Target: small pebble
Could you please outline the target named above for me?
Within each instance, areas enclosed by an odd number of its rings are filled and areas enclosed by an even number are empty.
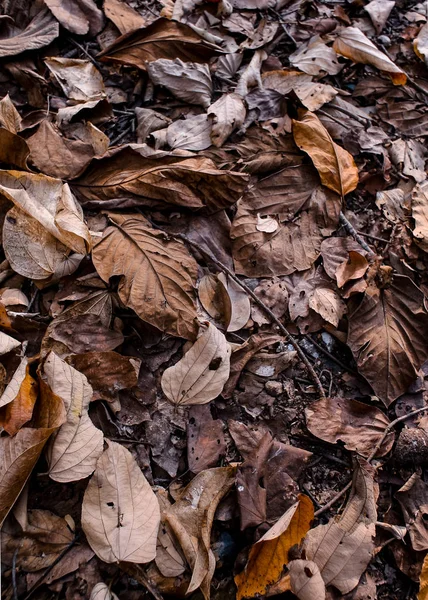
[[[276,397],[280,395],[283,391],[283,387],[281,382],[277,381],[267,381],[265,385],[266,392],[270,395],[274,397]]]
[[[383,45],[383,46],[388,47],[391,45],[391,39],[386,35],[380,35],[378,38],[378,42]]]

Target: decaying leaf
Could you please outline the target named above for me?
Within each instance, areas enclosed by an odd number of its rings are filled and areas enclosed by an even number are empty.
[[[346,310],[346,305],[335,290],[324,287],[316,287],[314,291],[310,294],[309,301],[309,307],[321,316],[326,321],[336,327],[338,326],[339,322]]]
[[[24,381],[27,370],[28,360],[25,356],[21,361],[18,367],[11,378],[7,386],[3,392],[0,398],[0,408],[3,407],[13,401],[17,396]]]
[[[288,509],[285,513],[251,549],[248,561],[243,571],[235,577],[235,582],[238,588],[237,599],[256,597],[258,594],[263,595],[280,579],[285,566],[289,561],[289,549],[296,544],[300,544],[310,527],[314,512],[312,503],[308,497],[301,495],[296,503]]]
[[[64,28],[76,34],[81,35],[87,34],[96,35],[101,30],[103,23],[103,14],[97,7],[94,0],[45,0],[45,3]]]
[[[354,27],[346,27],[336,39],[333,45],[334,50],[339,54],[348,58],[357,63],[368,64],[388,74],[395,85],[405,85],[407,80],[406,74],[397,66],[368,39],[361,29]]]
[[[294,560],[288,564],[290,584],[290,588],[299,600],[311,600],[316,597],[319,600],[325,600],[326,594],[325,585],[321,574],[318,565],[312,561],[304,560]]]
[[[244,121],[246,113],[246,109],[241,97],[237,94],[232,93],[230,94],[225,94],[215,102],[208,108],[208,115],[214,115],[211,134],[212,143],[216,146],[220,148],[233,131],[241,126]]]
[[[365,6],[365,10],[369,15],[372,21],[378,35],[380,34],[385,26],[391,12],[395,4],[395,0],[372,0]]]
[[[411,201],[412,216],[415,222],[415,227],[413,230],[413,235],[417,244],[425,251],[428,251],[428,184],[426,181],[420,184],[419,184],[414,187]]]
[[[412,544],[414,551],[424,551],[428,549],[428,529],[425,516],[428,511],[428,486],[417,473],[414,473],[406,483],[397,491],[395,495],[402,509]]]
[[[196,151],[203,150],[211,146],[211,122],[207,115],[203,114],[194,117],[190,117],[184,120],[178,120],[167,127],[166,134],[166,140],[169,146],[174,149],[179,149]]]
[[[305,73],[312,75],[321,75],[325,74],[334,75],[338,74],[342,70],[343,65],[339,63],[337,55],[334,48],[329,47],[323,42],[319,36],[315,36],[306,44],[301,45],[294,53],[290,55],[290,61],[292,65],[298,68]]]
[[[109,216],[112,225],[105,230],[102,240],[93,248],[93,262],[101,278],[107,283],[112,276],[120,276],[119,295],[122,301],[131,308],[144,320],[164,331],[190,339],[195,337],[197,330],[195,300],[195,288],[197,269],[196,263],[182,243],[168,239],[163,233],[151,228],[147,220],[139,214],[131,215],[114,215]]]
[[[422,569],[420,575],[420,582],[419,587],[418,600],[427,600],[428,596],[428,555],[426,555],[423,564]]]
[[[162,390],[169,400],[177,405],[204,404],[214,399],[222,392],[224,385],[229,377],[231,348],[224,335],[215,326],[210,323],[197,340],[177,364],[169,368],[163,373],[161,382]]]
[[[93,588],[91,593],[90,600],[119,600],[116,594],[110,590],[110,589],[104,582],[98,582]]]
[[[371,453],[390,422],[386,416],[379,409],[354,400],[349,400],[335,397],[314,402],[305,411],[308,430],[317,437],[333,444],[342,441],[347,449],[354,451],[367,458]],[[394,442],[394,433],[390,432],[386,437],[376,456],[383,456],[390,451]]]
[[[2,408],[0,412],[0,423],[9,435],[15,435],[21,428],[24,424],[30,421],[37,398],[38,388],[37,383],[29,373],[29,366],[26,365],[24,378],[19,386],[19,390],[15,397],[12,401]]]
[[[150,77],[154,84],[163,86],[170,90],[176,97],[184,101],[194,104],[199,104],[206,108],[210,105],[211,101],[212,87],[212,83],[209,69],[207,65],[203,64],[184,62],[177,58],[175,60],[163,59],[159,59],[148,63],[147,68]]]
[[[303,150],[308,153],[319,173],[323,185],[334,191],[343,197],[357,187],[358,183],[358,170],[352,157],[348,152],[334,142],[328,132],[319,120],[317,116],[307,111],[301,120],[293,122],[293,133],[296,144]]]
[[[103,450],[103,433],[93,425],[88,413],[89,403],[92,398],[92,389],[85,376],[69,365],[52,352],[44,362],[44,372],[49,386],[54,394],[63,400],[67,415],[66,421],[60,428],[53,439],[48,451],[49,474],[52,479],[62,482],[74,481],[87,477],[94,471],[97,461]]]
[[[428,357],[428,339],[424,332],[425,324],[428,324],[428,314],[424,306],[423,292],[407,277],[396,275],[393,279],[391,285],[381,290],[372,285],[366,291],[363,299],[357,308],[349,315],[348,344],[353,352],[360,371],[372,386],[378,396],[387,406],[406,391],[411,382],[416,379],[418,370]]]
[[[103,6],[106,17],[112,21],[119,30],[121,35],[145,26],[146,20],[135,10],[125,2],[122,0],[104,0],[104,4]]]
[[[159,503],[149,484],[129,451],[119,444],[109,440],[107,448],[99,457],[96,468],[85,492],[82,508],[82,526],[91,547],[100,559],[108,563],[123,561],[139,563],[150,562],[156,556],[156,543],[160,519]]]
[[[15,56],[25,51],[38,49],[48,45],[59,36],[59,25],[47,8],[42,8],[30,22],[26,28],[21,31],[13,28],[11,35],[1,35],[0,40],[0,57]]]

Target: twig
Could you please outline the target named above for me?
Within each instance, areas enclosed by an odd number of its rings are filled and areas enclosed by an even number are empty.
[[[131,123],[123,132],[110,141],[110,145],[113,146],[117,144],[119,142],[127,135],[133,131],[133,123]]]
[[[415,415],[424,411],[428,410],[428,406],[426,406],[415,410],[392,421],[384,430],[383,434],[382,434],[373,450],[367,459],[368,463],[372,461],[385,440],[387,436],[390,432],[398,423],[402,422]],[[344,488],[333,497],[330,501],[317,511],[315,512],[315,516],[319,516],[326,511],[338,501],[348,490],[353,485],[351,480]]]
[[[17,556],[19,551],[19,547],[17,547],[13,555],[12,564],[12,578],[13,596],[14,600],[18,600],[18,593],[16,577],[16,568]]]
[[[357,231],[346,217],[341,210],[339,220],[341,224],[345,229],[362,247],[367,252],[368,252],[371,257],[375,257],[376,255],[371,249],[365,241],[358,233]]]
[[[252,290],[245,284],[225,265],[218,260],[208,251],[203,248],[198,244],[189,239],[183,234],[170,234],[173,238],[180,239],[194,249],[204,256],[220,270],[226,274],[242,288],[253,300],[270,318],[277,326],[286,339],[294,348],[305,366],[318,390],[321,399],[326,399],[325,392],[321,382],[313,367],[297,341],[276,316]]]
[[[96,67],[100,66],[98,62],[84,47],[71,37],[68,37],[69,41],[84,53],[87,57]]]
[[[346,365],[332,354],[326,349],[316,342],[311,335],[305,333],[305,336],[310,342],[312,344],[321,352],[342,368],[352,374],[356,376],[361,376],[358,372],[354,370],[350,367]]]
[[[64,549],[57,557],[53,562],[45,571],[41,576],[33,585],[28,591],[27,595],[22,600],[28,600],[32,596],[34,592],[46,578],[47,576],[52,570],[64,557],[75,544],[79,538],[77,534],[70,543]]]
[[[358,235],[372,239],[388,244],[390,243],[390,240],[389,240],[375,236],[370,234],[357,231]]]

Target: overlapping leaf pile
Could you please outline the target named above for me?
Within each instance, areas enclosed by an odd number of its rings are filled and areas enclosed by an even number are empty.
[[[428,598],[428,423],[426,415],[428,364],[428,182],[425,165],[428,130],[428,3],[385,0],[354,2],[319,0],[103,0],[4,0],[0,2],[0,204],[1,208],[0,317],[0,510],[4,598],[127,599],[146,597],[260,598],[283,594],[303,600],[345,598]]]

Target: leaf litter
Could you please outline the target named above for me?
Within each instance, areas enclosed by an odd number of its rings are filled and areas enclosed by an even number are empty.
[[[428,424],[424,412],[428,407],[428,181],[425,167],[428,130],[427,6],[415,1],[265,0],[160,0],[3,0],[0,4],[0,193],[1,237],[0,278],[0,521],[2,525],[2,591],[6,598],[110,599],[156,598],[267,598],[405,600],[428,597]]]

